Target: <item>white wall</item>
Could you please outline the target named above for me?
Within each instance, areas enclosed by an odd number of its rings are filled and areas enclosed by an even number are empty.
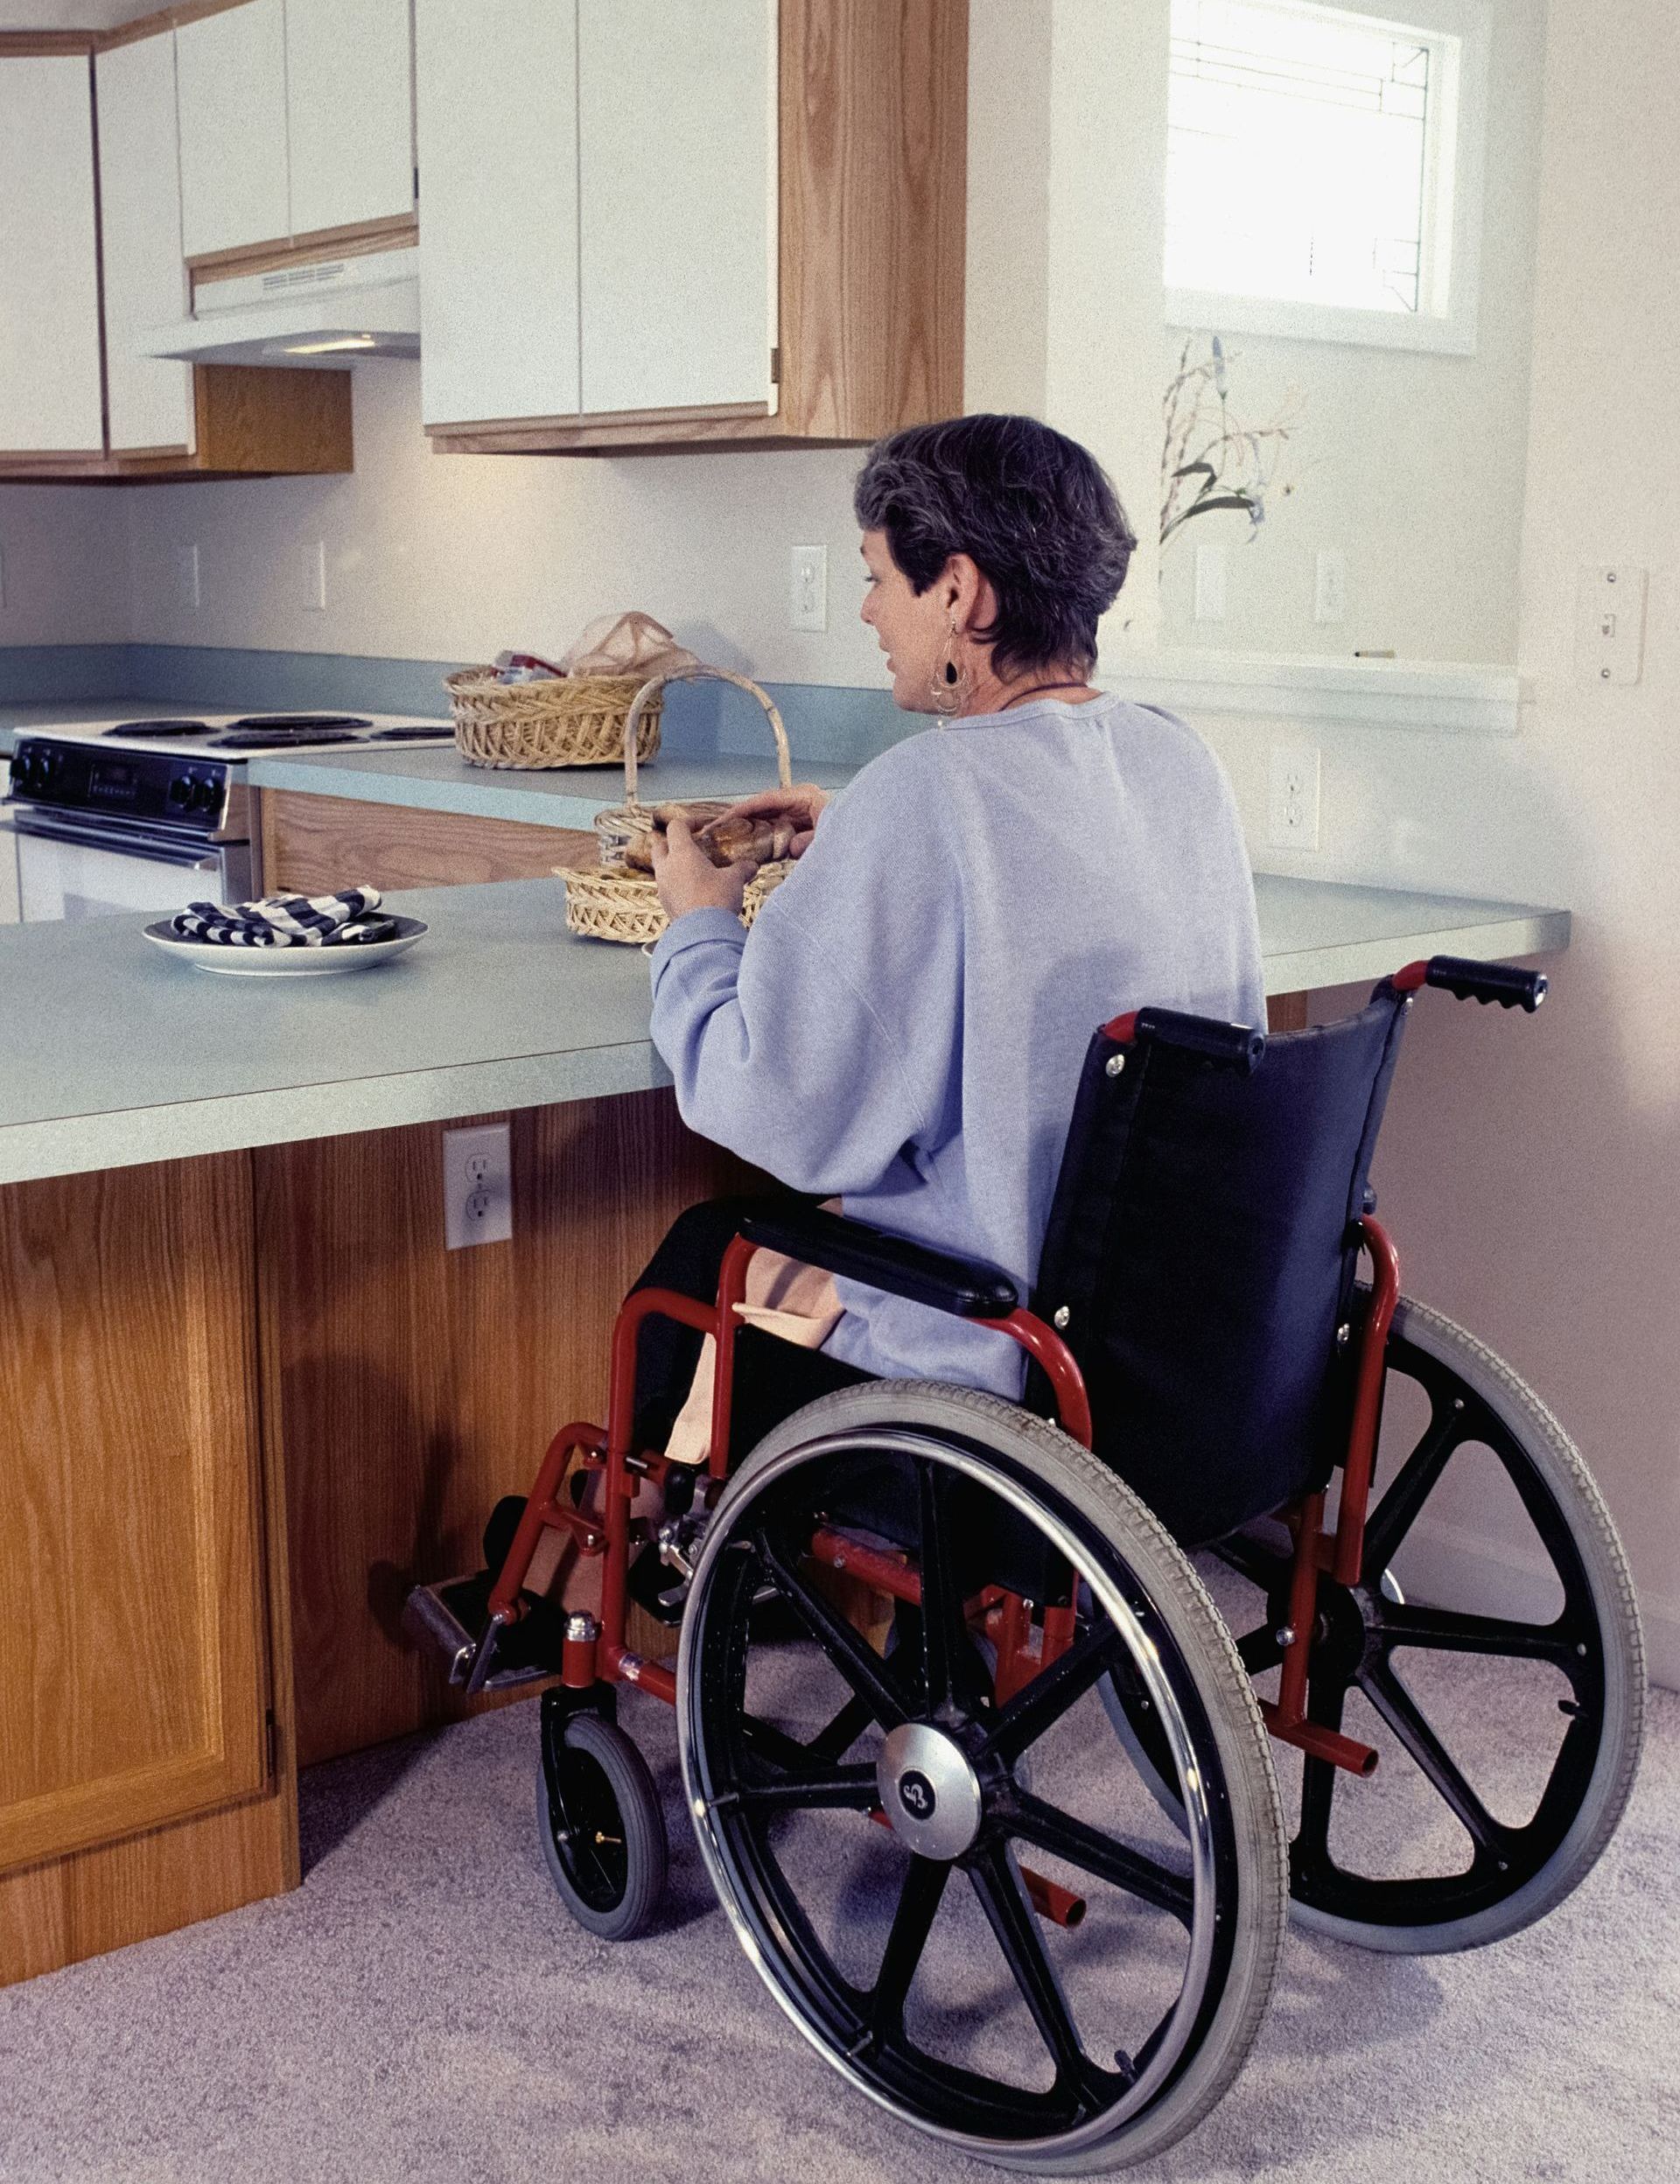
[[[120,489],[0,485],[0,559],[4,560],[4,601],[0,606],[0,648],[39,644],[120,642],[129,637],[130,620],[126,518]]]
[[[1536,696],[1520,737],[1507,740],[1340,734],[1326,749],[1324,870],[1570,906],[1576,922],[1547,1004],[1531,1022],[1428,997],[1415,1012],[1376,1170],[1383,1208],[1406,1251],[1408,1286],[1474,1328],[1532,1381],[1578,1441],[1605,1490],[1635,1566],[1660,1679],[1680,1685],[1680,1368],[1674,1240],[1680,1221],[1680,509],[1661,484],[1671,412],[1671,358],[1680,340],[1680,172],[1671,156],[1673,85],[1680,81],[1680,15],[1669,0],[1608,0],[1601,9],[1553,8],[1548,32],[1517,659]],[[1578,569],[1620,560],[1648,567],[1651,584],[1643,679],[1629,690],[1577,680],[1572,654]],[[1264,830],[1264,727],[1216,732],[1256,837]]]

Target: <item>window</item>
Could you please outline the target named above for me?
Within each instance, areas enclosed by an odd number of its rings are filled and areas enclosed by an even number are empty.
[[[1405,0],[1406,23],[1307,0],[1172,0],[1165,271],[1170,324],[1467,353],[1474,349],[1488,49],[1485,0]]]

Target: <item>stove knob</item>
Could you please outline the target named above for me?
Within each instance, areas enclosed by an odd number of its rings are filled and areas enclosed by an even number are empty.
[[[191,804],[193,785],[191,776],[177,775],[170,780],[167,794],[170,804],[186,808]]]
[[[221,802],[221,789],[220,782],[211,777],[200,777],[193,780],[191,808],[208,812],[216,809]]]

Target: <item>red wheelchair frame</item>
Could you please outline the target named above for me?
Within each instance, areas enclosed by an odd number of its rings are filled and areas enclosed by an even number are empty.
[[[727,1248],[712,1306],[662,1288],[634,1292],[618,1313],[612,1343],[608,1426],[571,1422],[553,1437],[488,1601],[488,1618],[466,1677],[469,1694],[482,1687],[493,1666],[499,1636],[525,1612],[520,1592],[544,1531],[566,1534],[583,1555],[604,1558],[600,1617],[569,1620],[560,1675],[563,1686],[581,1691],[599,1684],[629,1684],[676,1704],[674,1672],[626,1645],[633,1504],[643,1479],[661,1484],[676,1467],[662,1454],[632,1448],[638,1340],[643,1321],[660,1314],[713,1337],[717,1346],[706,1493],[714,1501],[727,1472],[735,1341],[748,1264],[760,1245],[738,1235]],[[1309,1493],[1281,1512],[1293,1539],[1287,1626],[1278,1634],[1283,1656],[1278,1698],[1258,1702],[1271,1735],[1356,1776],[1369,1776],[1378,1763],[1375,1748],[1306,1718],[1306,1701],[1320,1572],[1346,1587],[1358,1584],[1381,1417],[1386,1344],[1399,1292],[1398,1254],[1382,1225],[1368,1214],[1356,1224],[1374,1277],[1358,1340],[1352,1412],[1334,1528],[1325,1529],[1326,1491]],[[1047,1606],[1035,1634],[1028,1602],[993,1586],[970,1604],[997,1649],[996,1688],[999,1702],[1011,1698],[1065,1652],[1074,1638],[1074,1608]],[[1006,1316],[974,1321],[1011,1337],[1042,1368],[1053,1389],[1060,1428],[1088,1449],[1093,1428],[1083,1375],[1059,1334],[1019,1306]],[[920,1580],[906,1563],[841,1533],[819,1529],[809,1544],[812,1558],[913,1606],[920,1602]],[[606,1472],[605,1510],[598,1516],[570,1506],[559,1497],[573,1452],[580,1450],[584,1469]],[[1424,986],[1429,965],[1418,961],[1394,976],[1394,989],[1408,994]],[[1116,1044],[1131,1043],[1135,1013],[1103,1027]],[[1075,1915],[1068,1904],[1040,1903],[1049,1916]],[[1052,1886],[1024,1874],[1036,1896]]]

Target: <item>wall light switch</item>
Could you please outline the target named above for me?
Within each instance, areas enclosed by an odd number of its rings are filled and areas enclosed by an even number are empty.
[[[788,624],[793,630],[825,631],[827,626],[828,581],[826,545],[795,546],[790,553]]]
[[[509,1124],[503,1123],[444,1131],[442,1135],[445,1241],[447,1249],[509,1240],[512,1236],[512,1200]]]
[[[178,549],[178,589],[179,602],[189,608],[197,609],[202,605],[200,547],[195,542]]]
[[[1578,583],[1575,656],[1577,681],[1628,686],[1641,680],[1648,574],[1644,568],[1623,564],[1580,570]]]
[[[324,612],[326,606],[326,550],[324,540],[317,540],[304,549],[303,557],[303,606],[305,611]]]
[[[1318,746],[1282,745],[1273,746],[1270,756],[1268,841],[1272,848],[1315,852],[1320,846],[1320,753]]]
[[[1345,619],[1347,604],[1347,581],[1345,556],[1340,550],[1319,550],[1316,559],[1314,620],[1320,625],[1338,624]]]
[[[1227,611],[1226,567],[1224,548],[1217,544],[1203,543],[1196,547],[1194,563],[1194,619],[1200,621],[1223,620]]]

